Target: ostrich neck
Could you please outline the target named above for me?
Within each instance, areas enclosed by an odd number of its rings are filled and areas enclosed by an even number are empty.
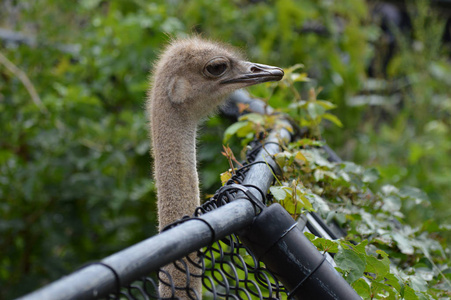
[[[152,134],[154,158],[156,187],[157,187],[159,223],[160,230],[170,223],[184,216],[193,214],[196,207],[200,205],[199,195],[198,176],[196,168],[196,137],[197,121],[189,120],[180,110],[176,110],[163,112],[160,106],[160,110],[152,110]],[[166,106],[167,110],[172,110]]]

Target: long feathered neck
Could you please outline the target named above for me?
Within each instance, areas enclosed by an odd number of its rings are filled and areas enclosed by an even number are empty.
[[[169,224],[185,215],[191,215],[200,203],[199,196],[198,176],[196,166],[196,136],[197,122],[186,115],[186,110],[171,104],[169,100],[156,97],[150,101],[149,106],[151,117],[151,133],[154,162],[154,171],[156,183],[158,200],[159,226],[160,230]]]

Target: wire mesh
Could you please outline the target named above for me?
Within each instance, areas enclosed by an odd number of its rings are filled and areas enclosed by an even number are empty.
[[[222,239],[205,248],[198,251],[198,262],[193,261],[189,256],[182,260],[178,260],[173,263],[179,271],[186,274],[188,283],[191,277],[201,276],[203,287],[202,299],[282,299],[287,297],[287,292],[283,286],[270,271],[266,269],[263,263],[257,260],[255,256],[241,243],[239,237],[234,234]],[[184,290],[182,299],[201,299],[190,286],[176,286],[169,280],[165,270],[161,269],[158,273],[151,274],[127,286],[122,288],[119,295],[111,294],[107,299],[160,299],[158,291],[158,283],[170,286],[175,290]]]
[[[163,268],[157,273],[152,274],[121,289],[119,294],[111,294],[108,299],[164,299],[159,296],[158,285],[165,285],[171,288],[174,294],[176,290],[182,293],[181,299],[287,299],[287,291],[277,279],[252,253],[240,240],[238,235],[232,234],[218,241],[213,242],[210,246],[199,250],[193,261],[193,255],[173,262],[174,267],[186,276],[186,286],[175,286],[168,272]],[[247,163],[237,170],[229,181],[208,201],[196,209],[193,217],[185,217],[168,226],[165,230],[208,212],[228,203],[237,197],[238,193],[244,193],[241,184],[249,168],[253,163],[255,156],[264,145],[261,141],[256,140],[251,143],[250,150],[247,154]],[[203,288],[203,295],[199,295],[189,284],[193,277],[201,277]],[[263,205],[251,194],[245,193],[246,197],[257,206]],[[263,192],[257,189],[265,203],[267,196]]]

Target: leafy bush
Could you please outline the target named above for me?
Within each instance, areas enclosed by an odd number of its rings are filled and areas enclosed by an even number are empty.
[[[293,90],[294,106],[300,108],[300,114],[293,120],[307,126],[309,130],[303,138],[284,145],[283,151],[275,155],[274,159],[282,171],[276,185],[269,189],[275,201],[279,203],[296,219],[303,213],[316,210],[327,222],[334,222],[347,231],[346,236],[340,240],[327,240],[306,234],[317,247],[319,251],[333,253],[338,270],[363,299],[445,299],[451,295],[451,272],[449,256],[451,250],[442,235],[451,229],[451,224],[438,224],[434,221],[429,221],[416,228],[409,225],[403,212],[429,204],[427,195],[419,189],[410,187],[397,187],[386,184],[378,188],[381,176],[376,168],[367,169],[352,162],[332,162],[328,160],[328,154],[323,149],[324,142],[320,140],[318,127],[321,121],[331,119],[326,110],[333,107],[330,102],[316,99],[317,94],[313,89],[308,100],[297,99],[298,93],[290,87],[293,83],[288,75],[276,88]],[[282,114],[255,117],[251,114],[245,116],[226,130],[226,138],[230,138],[233,134],[247,141],[256,132],[269,130],[282,123],[277,121],[286,117]],[[272,99],[275,104],[280,96],[276,93]]]
[[[448,201],[451,196],[450,181],[451,160],[449,159],[451,151],[450,129],[451,95],[449,87],[451,71],[449,60],[449,48],[441,42],[446,21],[429,7],[427,1],[415,1],[416,5],[408,6],[412,22],[411,37],[395,29],[399,47],[394,57],[390,60],[387,71],[387,79],[381,76],[376,80],[369,81],[366,85],[366,96],[360,97],[367,100],[377,96],[385,100],[367,108],[368,121],[363,122],[357,133],[358,142],[346,148],[354,147],[354,158],[356,162],[362,162],[377,167],[383,176],[385,183],[397,183],[420,187],[429,195],[430,203],[428,208],[406,211],[410,221],[418,226],[426,220],[436,218],[441,222],[447,222],[451,211]],[[450,238],[449,233],[444,233]]]
[[[20,43],[1,40],[0,45],[0,116],[1,123],[0,150],[0,266],[1,298],[11,298],[32,290],[71,271],[86,261],[98,259],[156,233],[155,197],[151,174],[146,122],[143,106],[149,69],[161,46],[169,40],[168,35],[186,35],[193,31],[240,46],[256,61],[288,67],[302,60],[306,75],[293,68],[282,85],[274,90],[263,86],[253,87],[252,92],[289,114],[303,126],[310,126],[315,135],[324,138],[347,159],[379,170],[380,179],[367,184],[377,191],[387,184],[419,186],[427,192],[429,201],[422,195],[410,201],[403,199],[405,188],[394,195],[401,198],[401,210],[416,228],[423,228],[432,235],[440,233],[449,211],[446,199],[450,198],[449,175],[450,164],[449,119],[450,108],[448,84],[451,67],[446,59],[448,52],[434,37],[444,24],[421,1],[414,27],[414,43],[401,32],[399,53],[389,62],[388,77],[367,79],[366,71],[383,37],[377,25],[370,20],[368,7],[365,0],[323,1],[306,0],[260,1],[181,1],[120,1],[8,1],[0,2],[0,26],[25,35]],[[230,122],[219,117],[207,120],[201,130],[199,159],[202,188],[207,193],[213,192],[219,184],[218,169],[227,169],[227,160],[217,162],[221,147],[220,137]],[[309,179],[313,186],[325,180],[333,181],[329,176],[344,166],[338,165],[316,170]],[[292,147],[285,155],[295,162],[301,158],[295,146],[318,146],[318,141],[306,140]],[[355,98],[356,93],[382,99],[383,106],[369,105],[366,98]],[[388,103],[399,95],[405,105]],[[397,85],[395,96],[388,88],[393,85],[392,78]],[[327,119],[326,126],[319,126],[319,119]],[[414,245],[414,254],[406,259],[419,257]],[[417,236],[413,233],[405,237],[415,240]],[[328,111],[334,107],[337,118]],[[318,97],[332,101],[314,101]],[[347,222],[352,225],[352,213]],[[417,192],[407,188],[408,194]]]

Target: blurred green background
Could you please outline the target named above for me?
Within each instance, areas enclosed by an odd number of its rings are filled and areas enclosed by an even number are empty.
[[[312,81],[298,85],[301,95],[311,87],[323,89],[319,97],[335,103],[338,107],[334,112],[343,123],[344,127],[324,126],[322,136],[342,158],[380,170],[382,183],[418,187],[428,194],[430,205],[425,207],[412,203],[404,209],[409,221],[415,227],[429,219],[449,223],[451,190],[451,68],[446,9],[432,9],[427,1],[408,1],[408,5],[388,6],[399,12],[407,24],[384,23],[386,5],[362,0],[291,0],[269,1],[248,0],[148,1],[138,0],[22,1],[2,0],[0,7],[0,300],[19,296],[70,272],[87,261],[99,259],[156,233],[155,193],[151,173],[151,161],[144,105],[151,65],[170,36],[185,36],[194,32],[238,46],[253,61],[285,67],[301,62]],[[232,122],[216,115],[202,125],[199,146],[200,172],[203,194],[213,193],[220,185],[219,173],[228,167],[226,159],[221,156],[222,132]],[[286,107],[289,103],[273,103],[273,107]],[[256,86],[253,91],[257,94],[262,90]]]

